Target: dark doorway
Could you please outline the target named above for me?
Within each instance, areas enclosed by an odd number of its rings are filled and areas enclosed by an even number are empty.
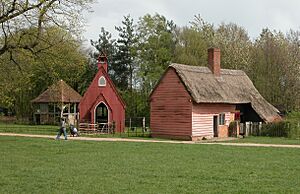
[[[39,125],[41,124],[40,114],[35,114],[36,124]]]
[[[240,111],[240,122],[243,123],[250,121],[253,122],[261,122],[263,121],[257,113],[255,112],[250,103],[246,103],[248,104],[238,104],[235,109]]]
[[[213,116],[213,127],[214,137],[218,137],[218,116]]]
[[[97,107],[96,109],[95,118],[95,122],[98,123],[105,124],[103,123],[108,123],[108,109],[104,103],[100,103]]]

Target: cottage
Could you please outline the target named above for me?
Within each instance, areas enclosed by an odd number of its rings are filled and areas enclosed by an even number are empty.
[[[79,103],[81,99],[81,95],[72,88],[62,80],[61,80],[51,86],[37,97],[31,101],[34,105],[35,109],[34,115],[34,119],[35,123],[40,124],[54,124],[60,121],[60,117],[64,116],[68,118],[70,123],[75,125],[78,115],[77,108]]]
[[[104,53],[101,53],[98,59],[98,71],[79,104],[80,116],[80,123],[86,123],[97,124],[101,127],[109,126],[109,125],[114,123],[115,129],[118,133],[119,132],[123,131],[125,126],[125,104],[113,83],[108,74],[108,69],[107,58]]]
[[[195,140],[202,138],[221,137],[227,137],[229,132],[228,129],[231,122],[237,120],[241,122],[251,121],[256,122],[271,122],[280,119],[279,111],[265,100],[256,89],[247,75],[241,70],[220,69],[220,49],[213,48],[208,50],[208,67],[195,66],[191,66],[180,64],[171,64],[167,69],[158,83],[150,95],[150,126],[153,137],[162,137]]]

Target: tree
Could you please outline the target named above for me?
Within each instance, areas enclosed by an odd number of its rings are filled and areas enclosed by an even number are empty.
[[[83,22],[82,11],[88,8],[88,5],[94,0],[21,0],[0,0],[0,22],[1,26],[0,35],[0,56],[9,52],[10,58],[14,63],[18,62],[15,60],[16,56],[14,50],[27,50],[33,53],[39,52],[38,46],[40,43],[47,42],[49,46],[53,44],[44,36],[42,36],[45,30],[51,26],[56,26],[73,34],[81,29]]]
[[[177,63],[179,63],[191,65],[198,65],[203,66],[207,64],[207,43],[202,33],[191,27],[183,27],[178,30],[177,35],[177,40],[175,48],[175,53],[173,61]]]
[[[290,110],[288,111],[295,110],[300,111],[300,31],[298,31],[290,30],[286,35],[286,40],[288,43],[288,52],[287,56],[289,63],[285,64],[283,73],[285,74],[283,81],[285,87],[284,92],[285,94],[284,103],[286,110]]]
[[[155,85],[158,80],[170,63],[174,55],[175,43],[175,31],[176,27],[173,21],[168,21],[164,16],[157,14],[153,16],[148,14],[139,19],[137,30],[139,41],[139,49],[138,54],[140,65],[139,74],[143,88],[145,94],[149,94],[152,89]]]
[[[128,83],[127,87],[124,85],[122,89],[127,89],[128,87],[131,91],[133,89],[134,75],[136,71],[136,50],[137,38],[134,30],[133,19],[132,19],[129,14],[128,16],[124,16],[124,21],[122,21],[123,26],[115,27],[115,28],[119,33],[119,38],[117,41],[117,51],[115,59],[116,61],[115,67],[115,72],[118,72],[119,77],[122,78],[119,80],[125,84]],[[129,74],[129,79],[127,79],[127,78]],[[117,71],[117,67],[118,69],[120,71]]]
[[[282,105],[285,97],[284,92],[286,86],[285,81],[284,67],[289,63],[288,56],[288,45],[286,40],[283,34],[279,32],[273,31],[273,32],[268,29],[263,29],[261,34],[259,38],[257,38],[254,44],[254,48],[252,53],[252,57],[251,72],[249,75],[254,83],[256,87],[265,98],[270,102],[275,105]]]
[[[61,43],[46,49],[42,49],[37,53],[33,53],[27,50],[19,49],[15,51],[17,54],[15,58],[22,68],[21,72],[18,67],[13,64],[8,53],[2,55],[2,59],[0,62],[0,69],[5,71],[0,72],[0,77],[6,77],[6,79],[1,80],[0,89],[0,106],[1,106],[11,109],[18,117],[22,118],[22,117],[26,118],[30,117],[32,110],[30,101],[37,96],[49,86],[61,79],[65,80],[69,84],[74,88],[77,89],[81,83],[80,79],[86,63],[86,57],[80,48],[80,42],[74,39],[71,34],[59,28],[46,28],[41,35],[42,38],[48,37],[46,38],[52,42],[57,41]],[[47,43],[40,43],[36,48],[42,48],[47,47]],[[63,42],[61,40],[63,36]]]
[[[126,115],[131,117],[135,117],[139,116],[138,106],[138,102],[139,94],[137,90],[137,86],[136,82],[137,78],[137,71],[138,67],[137,60],[137,37],[134,24],[132,19],[129,14],[128,16],[124,16],[124,20],[122,22],[122,26],[114,27],[119,33],[119,37],[117,41],[117,50],[115,58],[115,64],[114,69],[119,78],[118,82],[119,88],[121,91],[122,96],[125,101],[127,106],[126,111]]]
[[[246,72],[249,71],[249,67],[251,60],[250,52],[252,47],[252,44],[248,35],[247,31],[243,28],[233,23],[226,24],[222,23],[216,30],[214,34],[213,45],[221,49],[222,59],[222,68],[233,69],[245,70]]]
[[[194,19],[191,23],[193,28],[198,32],[199,37],[201,34],[203,45],[206,41],[206,49],[210,47],[216,47],[221,49],[222,68],[235,69],[239,69],[247,71],[249,70],[250,61],[251,61],[250,51],[252,47],[252,42],[251,42],[247,32],[244,28],[233,23],[229,23],[227,24],[223,23],[217,27],[214,27],[214,25],[207,22],[199,15],[196,15]],[[206,64],[207,62],[203,63]]]
[[[112,39],[112,37],[111,33],[107,31],[102,27],[101,28],[101,32],[99,35],[99,39],[96,41],[91,40],[91,43],[94,48],[98,51],[91,53],[92,61],[91,61],[96,67],[97,60],[100,52],[104,52],[106,54],[108,61],[108,72],[111,78],[118,88],[122,88],[122,85],[124,85],[123,80],[119,77],[120,68],[116,62],[115,57],[116,59],[117,48],[117,44],[115,39]],[[125,85],[127,86],[127,81],[126,79]]]

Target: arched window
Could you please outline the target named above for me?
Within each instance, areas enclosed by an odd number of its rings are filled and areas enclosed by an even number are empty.
[[[98,86],[106,86],[106,80],[104,76],[101,76],[98,81]]]

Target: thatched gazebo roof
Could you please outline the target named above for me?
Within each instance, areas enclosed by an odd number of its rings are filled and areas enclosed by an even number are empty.
[[[185,65],[179,64],[173,64],[168,67],[174,69],[182,81],[195,103],[217,103],[240,104],[250,103],[252,107],[261,118],[266,122],[271,122],[277,119],[280,119],[279,112],[278,110],[264,99],[255,87],[244,71],[238,70],[221,69],[221,76],[219,77],[214,75],[208,67],[194,66]]]
[[[79,103],[82,97],[81,96],[81,95],[72,88],[66,83],[62,80],[59,81],[51,86],[37,97],[30,102],[35,103]]]

